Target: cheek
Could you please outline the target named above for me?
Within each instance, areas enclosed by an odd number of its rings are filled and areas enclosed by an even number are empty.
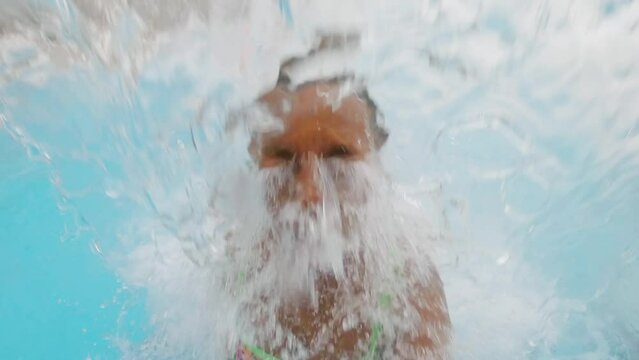
[[[351,183],[348,179],[344,174],[337,173],[333,177],[334,186],[340,201],[346,198],[352,193],[353,187]]]
[[[287,174],[283,169],[279,169],[276,175],[270,177],[266,180],[264,193],[267,204],[271,207],[278,208],[280,207],[291,199],[293,194],[292,190],[294,189],[294,183],[291,176]]]
[[[347,161],[339,160],[335,160],[328,163],[329,177],[330,180],[336,193],[337,199],[340,203],[359,204],[365,201],[368,187],[360,182],[353,169],[352,165]]]
[[[363,204],[366,200],[366,189],[357,186],[350,181],[346,181],[336,185],[336,187],[340,204],[359,205]]]

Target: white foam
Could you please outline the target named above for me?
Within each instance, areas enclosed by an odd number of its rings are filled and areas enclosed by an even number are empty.
[[[638,84],[638,3],[613,1],[366,1],[362,0],[291,2],[292,24],[288,23],[275,1],[213,1],[176,2],[155,7],[151,1],[119,2],[58,1],[55,6],[34,8],[9,1],[0,16],[1,87],[18,82],[51,88],[61,94],[59,101],[90,102],[90,108],[110,113],[109,102],[127,109],[138,106],[130,118],[110,118],[108,126],[90,117],[83,122],[47,123],[49,113],[18,124],[8,111],[2,125],[25,148],[48,159],[70,158],[78,151],[101,164],[117,164],[123,173],[106,173],[112,201],[129,200],[140,208],[132,209],[131,224],[101,224],[119,231],[123,246],[101,246],[102,253],[122,251],[129,261],[117,270],[129,284],[148,289],[148,308],[155,330],[141,349],[131,345],[133,355],[207,358],[226,349],[223,339],[242,336],[227,329],[239,315],[237,307],[217,291],[216,264],[224,252],[224,234],[233,229],[257,229],[267,216],[258,212],[260,191],[254,173],[231,175],[229,169],[249,163],[246,133],[224,134],[227,109],[247,103],[274,83],[280,60],[309,50],[316,31],[336,28],[361,31],[363,42],[362,74],[368,76],[371,94],[385,115],[391,136],[382,154],[387,170],[402,184],[394,189],[421,209],[401,208],[437,246],[428,250],[442,272],[455,331],[458,359],[477,359],[575,356],[597,358],[636,353],[636,329],[629,314],[639,313],[631,277],[638,261],[620,262],[621,253],[636,251],[634,219],[636,201]],[[174,82],[188,84],[172,106],[175,114],[156,114],[147,104],[159,104],[150,89]],[[91,84],[68,93],[52,84],[51,78],[75,78],[76,70],[93,75]],[[585,324],[588,346],[570,341],[576,323]],[[2,104],[11,109],[32,104],[14,94]],[[575,275],[601,293],[580,292]],[[104,138],[97,150],[87,134]],[[578,272],[596,266],[599,276]],[[335,256],[328,247],[324,258],[328,264]],[[119,85],[123,77],[130,88]]]

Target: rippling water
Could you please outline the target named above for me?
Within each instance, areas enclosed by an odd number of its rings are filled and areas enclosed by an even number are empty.
[[[158,356],[192,349],[193,358],[206,353],[210,326],[202,321],[207,304],[206,278],[194,267],[222,248],[222,236],[228,227],[223,215],[234,194],[223,196],[235,173],[249,167],[245,132],[226,128],[227,115],[273,85],[281,59],[309,48],[316,30],[357,30],[364,36],[357,72],[368,79],[370,91],[384,115],[391,135],[381,157],[399,192],[421,209],[440,250],[432,256],[442,274],[454,329],[456,359],[632,359],[639,356],[639,264],[637,260],[639,223],[639,3],[634,1],[415,1],[224,1],[220,0],[14,1],[0,1],[0,201],[2,282],[9,291],[0,310],[14,321],[0,326],[7,358],[38,358],[61,350],[55,344],[75,344],[73,356],[97,358]],[[77,323],[78,333],[65,333],[60,324]],[[76,292],[64,291],[77,280]]]

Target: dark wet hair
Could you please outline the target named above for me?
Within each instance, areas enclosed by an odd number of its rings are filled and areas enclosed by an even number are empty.
[[[386,141],[389,135],[388,131],[380,124],[380,120],[383,120],[383,115],[378,108],[376,104],[369,95],[368,91],[365,87],[364,89],[358,92],[357,94],[368,106],[371,115],[369,119],[369,126],[372,134],[375,147],[378,149],[382,147]]]

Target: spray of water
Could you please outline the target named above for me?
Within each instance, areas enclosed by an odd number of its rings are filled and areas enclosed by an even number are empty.
[[[531,1],[524,3],[497,1],[207,1],[2,1],[0,16],[0,128],[26,149],[32,159],[46,163],[59,194],[61,209],[77,212],[75,229],[94,232],[105,264],[124,279],[128,290],[144,289],[151,329],[139,343],[122,334],[111,334],[126,358],[217,358],[242,338],[277,340],[275,324],[258,333],[249,321],[254,297],[275,292],[313,298],[313,293],[305,293],[317,273],[348,274],[343,258],[354,258],[375,266],[370,289],[405,286],[408,279],[389,280],[393,258],[382,259],[374,254],[394,254],[397,262],[414,261],[426,279],[431,261],[441,272],[453,325],[452,356],[462,359],[633,358],[637,353],[637,244],[638,105],[637,56],[639,3],[631,1]],[[356,30],[362,34],[362,53],[356,68],[368,81],[370,93],[385,115],[391,136],[379,159],[395,182],[392,186],[375,161],[352,169],[329,163],[322,168],[326,198],[321,209],[310,211],[287,205],[275,213],[268,209],[269,184],[287,181],[284,174],[257,172],[247,151],[249,132],[242,121],[230,130],[229,114],[273,85],[281,59],[308,51],[317,30]],[[330,180],[339,172],[347,173],[366,199],[350,209],[338,205]],[[270,251],[279,256],[263,257],[259,243],[276,236]],[[271,314],[281,296],[273,296],[262,310]],[[291,351],[309,351],[290,342]],[[293,276],[282,280],[282,267]],[[267,270],[254,276],[258,265]],[[346,232],[344,222],[354,225]]]

